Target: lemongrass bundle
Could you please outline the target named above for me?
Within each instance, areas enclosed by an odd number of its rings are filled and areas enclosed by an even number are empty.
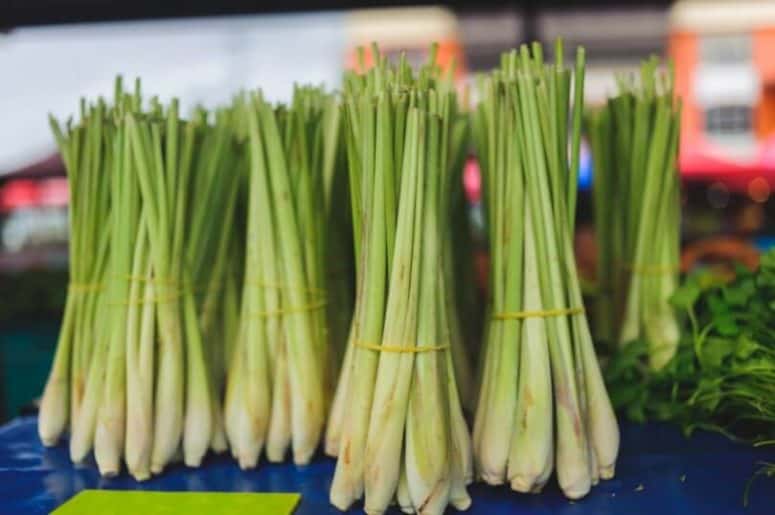
[[[449,81],[440,79],[433,57],[416,78],[404,59],[394,68],[374,49],[376,65],[364,75],[348,74],[345,91],[345,136],[349,168],[355,245],[357,286],[355,314],[327,434],[326,452],[339,457],[330,494],[331,503],[343,510],[365,494],[365,512],[382,514],[394,500],[405,513],[442,513],[449,503],[462,510],[471,503],[465,487],[472,477],[469,438],[461,408],[451,350],[450,317],[455,315],[448,307],[443,242],[453,176],[450,155],[456,155],[460,142],[452,130],[459,118],[454,91]]]
[[[174,102],[166,113],[157,108],[155,113],[127,113],[125,123],[131,151],[130,162],[139,186],[148,233],[149,259],[153,277],[144,282],[153,289],[158,332],[157,375],[153,390],[155,394],[151,462],[151,472],[158,473],[172,460],[181,444],[185,463],[190,466],[197,466],[208,449],[212,435],[213,417],[209,377],[192,285],[193,281],[190,267],[186,265],[184,256],[190,205],[188,195],[194,165],[193,158],[197,149],[198,126],[204,122],[201,117],[185,122],[179,119]],[[136,300],[130,298],[128,302],[131,306]]]
[[[223,256],[228,237],[214,238],[215,228],[202,224],[191,202],[209,201],[207,212],[220,206],[228,218],[237,184],[229,175],[236,153],[228,118],[219,115],[211,126],[204,111],[199,111],[188,121],[180,119],[176,100],[165,107],[153,98],[147,111],[143,110],[139,82],[134,95],[125,94],[118,79],[114,106],[106,107],[102,99],[84,112],[82,123],[64,134],[54,122],[54,130],[71,176],[75,251],[70,258],[77,292],[99,293],[97,306],[80,303],[79,295],[72,295],[73,309],[81,314],[64,322],[61,342],[52,372],[52,378],[65,372],[66,352],[70,349],[71,415],[69,422],[71,459],[79,463],[93,450],[100,472],[108,476],[118,474],[124,460],[130,473],[140,481],[160,471],[182,451],[185,463],[197,467],[210,446],[223,450],[224,443],[216,441],[220,407],[209,362],[223,362],[223,341],[209,340],[209,353],[203,342],[205,313],[198,309],[198,285],[202,265],[195,257]],[[67,399],[56,398],[47,387],[41,412],[41,436],[46,444],[54,441],[50,414],[67,406]],[[99,236],[100,248],[82,247]],[[216,178],[223,187],[205,187]],[[222,270],[217,261],[208,274]],[[91,235],[83,235],[81,227],[87,227]],[[84,278],[89,278],[89,288],[83,287]],[[63,430],[60,416],[57,436]],[[214,279],[207,274],[208,289]],[[229,233],[218,226],[218,234]]]
[[[600,339],[625,345],[637,339],[646,339],[649,343],[649,361],[652,368],[660,369],[674,356],[679,340],[679,326],[669,300],[677,287],[680,231],[679,180],[676,164],[679,132],[680,107],[674,100],[672,74],[659,73],[659,59],[653,58],[642,63],[640,77],[619,77],[619,92],[600,110],[589,117],[589,130],[595,164],[594,198],[596,231],[599,251],[598,274],[600,289],[597,307],[597,332]]]
[[[471,318],[461,317],[460,312],[471,306],[468,285],[460,283],[470,277],[465,272],[470,272],[470,248],[464,234],[468,229],[465,218],[465,200],[460,176],[465,155],[468,125],[465,117],[458,116],[450,118],[449,139],[445,148],[450,188],[449,195],[443,199],[446,203],[444,207],[446,232],[442,245],[445,256],[441,263],[445,274],[444,295],[450,334],[450,343],[456,380],[464,407],[470,408],[473,402],[474,385],[470,362],[471,337],[466,338],[466,325],[460,322]],[[362,141],[360,124],[372,125],[368,118],[377,114],[368,112],[368,94],[388,76],[394,82],[393,89],[416,85],[417,79],[405,65],[395,69],[387,68],[362,77],[351,72],[345,75],[346,91],[345,99],[346,151],[349,167],[349,197],[351,209],[351,229],[347,227],[353,237],[356,278],[359,285],[365,278],[363,250],[367,243],[363,240],[368,206],[363,204],[370,194],[371,178],[361,173],[360,167],[364,166],[373,170],[375,157],[370,154],[363,156],[361,145],[367,145],[374,153],[372,139]],[[386,198],[387,259],[389,268],[392,257],[395,233],[396,177],[400,176],[407,111],[407,99],[393,91],[390,103],[384,108],[395,112],[382,114],[393,127],[384,127],[382,133],[384,147],[380,152],[383,165],[392,171],[386,174],[386,188],[394,193]],[[360,316],[357,311],[353,316],[338,382],[326,430],[325,451],[329,456],[338,457],[343,425],[347,423],[347,396],[354,357],[353,342]],[[429,67],[424,73],[426,87],[432,73]],[[364,133],[373,138],[373,129]],[[372,52],[378,53],[376,46]],[[355,302],[357,307],[363,302]]]
[[[475,461],[478,477],[491,484],[510,483],[512,490],[539,493],[555,470],[560,487],[568,498],[582,498],[599,478],[613,477],[619,439],[618,427],[599,369],[583,307],[572,244],[576,195],[584,68],[583,48],[577,54],[575,73],[564,67],[562,47],[558,41],[555,64],[544,64],[541,45],[533,44],[532,54],[525,45],[502,56],[501,67],[482,79],[480,86],[482,98],[474,117],[474,132],[483,172],[486,214],[491,249],[490,306],[473,438]],[[572,113],[570,107],[571,83],[575,94]],[[567,127],[571,126],[570,142]]]
[[[291,445],[296,464],[308,463],[320,441],[330,397],[331,360],[326,317],[326,252],[325,240],[326,202],[324,185],[333,172],[328,168],[335,166],[338,150],[339,110],[334,97],[317,88],[302,87],[295,90],[292,105],[273,107],[258,92],[242,99],[242,113],[247,129],[250,168],[246,251],[240,328],[229,366],[225,404],[225,429],[232,452],[242,468],[254,468],[264,447],[269,461],[281,461]]]

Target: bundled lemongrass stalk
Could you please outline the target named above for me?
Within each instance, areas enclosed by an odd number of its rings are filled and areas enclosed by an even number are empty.
[[[465,117],[455,116],[450,119],[449,140],[445,149],[450,187],[444,210],[446,231],[442,244],[445,255],[441,263],[445,276],[445,302],[448,313],[451,352],[457,384],[464,407],[470,407],[473,401],[474,385],[470,362],[470,338],[466,338],[466,328],[459,313],[469,306],[467,285],[461,284],[468,276],[464,273],[470,269],[470,247],[464,233],[468,228],[465,218],[465,204],[460,175],[465,154],[468,125]],[[365,278],[363,251],[365,218],[370,207],[367,200],[371,186],[370,179],[365,183],[359,168],[365,166],[373,171],[375,155],[362,156],[363,150],[359,145],[368,145],[375,153],[372,133],[365,133],[370,139],[362,143],[359,132],[360,117],[376,116],[376,109],[370,114],[367,107],[369,95],[386,74],[394,83],[388,89],[417,86],[417,79],[403,63],[400,67],[375,70],[363,77],[353,73],[346,74],[345,117],[346,154],[349,165],[349,204],[352,209],[349,232],[353,235],[356,279],[359,285]],[[393,90],[394,103],[382,108],[396,111],[381,115],[393,125],[393,134],[387,134],[387,126],[381,133],[386,145],[393,145],[389,153],[386,146],[381,151],[380,157],[394,172],[386,178],[386,185],[393,194],[387,196],[385,211],[392,214],[386,222],[388,268],[392,257],[395,231],[396,179],[400,175],[404,145],[403,135],[405,130],[407,112],[406,95],[399,95]],[[325,445],[325,452],[331,456],[338,456],[343,424],[347,423],[347,391],[355,352],[352,343],[360,320],[357,310],[352,319],[340,375],[327,426]],[[435,77],[438,70],[426,68],[424,84],[428,85],[430,76]],[[371,126],[377,122],[365,120]],[[356,301],[356,308],[363,303]],[[378,53],[376,46],[372,52]]]
[[[326,317],[326,202],[324,186],[336,163],[340,111],[333,97],[318,88],[296,88],[291,106],[274,108],[257,92],[239,100],[248,138],[250,168],[246,252],[240,329],[230,363],[225,404],[225,427],[231,449],[242,468],[254,468],[264,447],[270,461],[281,461],[291,445],[296,464],[308,463],[320,442],[330,397],[330,362]]]
[[[489,484],[510,483],[512,489],[522,492],[540,492],[554,470],[563,493],[570,498],[582,498],[599,479],[613,477],[619,441],[618,426],[603,382],[583,308],[572,243],[575,212],[580,131],[583,96],[584,52],[578,49],[575,72],[565,68],[561,43],[555,49],[556,63],[544,63],[540,44],[503,54],[500,68],[483,78],[480,85],[482,99],[474,116],[474,130],[485,182],[485,196],[491,252],[490,301],[482,375],[474,427],[473,445],[477,474]],[[569,107],[572,88],[574,93],[573,110]]]
[[[244,152],[234,134],[235,126],[238,131],[239,113],[236,109],[222,109],[215,113],[216,122],[212,131],[208,131],[199,142],[199,149],[209,159],[199,159],[192,179],[190,205],[195,208],[190,210],[189,238],[186,244],[187,263],[191,266],[191,279],[197,302],[197,310],[210,377],[213,426],[211,448],[217,452],[225,452],[227,445],[223,424],[221,400],[224,392],[226,367],[230,357],[226,343],[236,338],[239,310],[239,285],[241,281],[241,249],[240,231],[234,230],[239,202],[239,189],[245,164]]]
[[[455,315],[449,308],[444,261],[448,257],[444,243],[452,182],[453,157],[462,138],[454,133],[459,119],[454,91],[449,80],[441,79],[433,57],[416,78],[404,59],[397,67],[390,66],[375,47],[376,66],[363,75],[348,75],[345,90],[345,136],[349,166],[357,272],[356,309],[327,434],[326,452],[339,456],[329,498],[334,505],[343,510],[365,494],[366,513],[382,513],[395,501],[405,513],[442,513],[449,503],[462,510],[471,503],[465,487],[472,477],[469,439],[460,403],[451,350],[450,317]]]
[[[659,59],[653,58],[642,64],[640,77],[619,77],[619,93],[602,109],[589,117],[589,130],[595,162],[594,202],[597,237],[599,250],[598,275],[600,295],[597,307],[597,331],[600,338],[625,345],[637,338],[649,341],[649,361],[652,368],[659,369],[672,359],[679,341],[679,326],[669,300],[677,287],[680,231],[679,180],[676,165],[679,131],[680,107],[674,99],[672,74],[659,71]]]
[[[74,274],[76,290],[101,291],[97,312],[81,305],[78,319],[63,324],[63,339],[57,355],[89,347],[83,358],[70,353],[71,404],[79,403],[70,420],[70,450],[72,461],[81,462],[92,449],[102,475],[118,474],[123,458],[130,473],[141,481],[162,470],[181,450],[186,464],[197,467],[216,434],[219,406],[207,362],[223,349],[221,342],[209,342],[214,347],[207,356],[202,337],[205,314],[197,310],[195,255],[217,255],[224,244],[211,236],[193,213],[200,184],[222,176],[224,193],[217,188],[207,194],[208,201],[223,207],[226,217],[235,186],[229,180],[234,153],[228,119],[216,116],[215,125],[208,125],[207,114],[200,111],[188,122],[179,118],[176,100],[165,108],[155,98],[144,112],[139,87],[133,95],[124,94],[117,80],[115,105],[107,109],[101,101],[84,113],[82,124],[66,134],[53,125],[73,183],[74,224],[85,223],[81,216],[87,216],[92,238],[104,236],[99,246],[89,250],[95,256],[84,256],[86,247],[75,246],[70,263],[75,271],[85,266],[91,275]],[[47,387],[40,419],[46,423],[66,399],[54,403]],[[50,444],[63,428],[54,434],[49,423],[41,424],[41,437]],[[51,376],[66,370],[58,357]],[[92,146],[77,150],[81,140],[89,141]],[[73,242],[83,245],[76,229]],[[90,276],[88,288],[79,282]],[[213,447],[221,450],[224,445],[214,442]],[[91,261],[101,256],[102,261],[96,265]],[[85,165],[77,160],[88,155]]]
[[[50,122],[67,171],[70,195],[69,211],[70,255],[69,264],[70,282],[59,339],[51,371],[41,400],[39,423],[39,435],[44,445],[54,445],[68,428],[80,419],[87,378],[95,354],[101,354],[105,335],[104,326],[101,322],[105,315],[104,296],[104,278],[107,270],[110,215],[109,191],[111,186],[111,168],[114,164],[115,132],[106,119],[109,109],[103,101],[89,106],[82,100],[81,107],[81,121],[75,125],[69,120],[64,131],[53,117]]]

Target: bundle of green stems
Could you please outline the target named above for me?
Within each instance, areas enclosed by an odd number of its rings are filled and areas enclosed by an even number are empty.
[[[573,499],[585,496],[598,480],[613,477],[619,442],[618,425],[604,385],[583,306],[573,249],[584,75],[584,50],[577,49],[575,73],[564,66],[562,43],[556,43],[554,63],[545,63],[540,43],[503,54],[500,67],[481,79],[479,86],[481,98],[473,117],[474,134],[483,173],[486,216],[491,251],[489,321],[486,327],[480,386],[473,432],[473,447],[477,476],[493,485],[509,482],[512,490],[539,493],[555,470],[562,493]],[[573,84],[573,108],[569,107]]]
[[[343,104],[356,261],[357,292],[354,317],[327,432],[326,453],[339,457],[329,497],[335,506],[344,510],[365,494],[365,512],[372,514],[383,513],[395,501],[405,513],[442,513],[448,504],[464,510],[471,503],[465,486],[473,478],[469,436],[462,410],[453,361],[456,345],[450,318],[457,315],[448,297],[454,294],[453,286],[447,283],[449,251],[445,250],[451,193],[457,176],[465,124],[457,110],[457,98],[448,77],[441,78],[432,50],[430,62],[414,75],[404,58],[393,66],[374,49],[375,66],[363,74],[352,73],[346,77]]]
[[[678,285],[680,240],[680,184],[676,164],[678,148],[680,105],[674,100],[672,72],[661,73],[657,57],[642,63],[639,77],[619,76],[618,81],[619,91],[605,106],[588,117],[589,132],[595,164],[594,207],[598,253],[598,295],[595,330],[598,339],[623,345],[642,338],[649,342],[649,364],[654,369],[661,369],[675,354],[680,335],[679,326],[669,300]]]
[[[297,87],[289,106],[272,106],[259,92],[243,95],[237,102],[247,138],[249,175],[245,264],[239,329],[228,369],[225,405],[225,428],[232,453],[243,469],[255,467],[264,447],[269,461],[282,461],[291,446],[296,464],[308,463],[320,442],[333,387],[335,345],[331,345],[327,317],[328,258],[329,254],[327,221],[334,218],[341,200],[331,194],[342,190],[336,169],[339,159],[340,109],[334,96],[319,88]]]
[[[124,461],[132,476],[143,481],[177,459],[197,467],[207,452],[230,450],[242,468],[255,468],[264,450],[269,461],[282,461],[291,449],[296,464],[309,463],[324,435],[325,452],[338,458],[329,498],[343,510],[365,495],[365,512],[378,515],[396,502],[405,513],[441,514],[449,504],[464,510],[471,502],[466,487],[476,474],[493,485],[509,481],[516,491],[539,492],[554,469],[567,497],[581,498],[598,479],[612,477],[618,448],[618,427],[602,381],[581,298],[572,248],[585,54],[578,52],[575,73],[563,66],[562,46],[557,44],[555,64],[544,64],[539,45],[503,54],[501,67],[480,81],[481,100],[471,119],[460,111],[451,75],[442,75],[432,46],[430,61],[414,73],[404,57],[393,65],[374,48],[374,67],[346,74],[341,98],[318,87],[296,86],[289,105],[273,105],[259,91],[240,94],[229,107],[210,112],[197,108],[187,120],[178,115],[178,103],[143,102],[139,89],[126,94],[118,81],[114,103],[82,103],[80,122],[51,123],[71,181],[71,282],[58,348],[41,404],[40,437],[52,446],[69,427],[71,459],[81,461],[93,450],[102,474],[118,474]],[[461,174],[471,124],[484,176],[486,216],[492,255],[488,316],[479,385],[474,383],[470,362],[471,290],[458,283],[472,280]],[[462,408],[476,405],[473,446]]]
[[[208,310],[237,311],[228,302],[226,247],[234,246],[234,236],[197,213],[203,202],[221,211],[227,222],[233,216],[239,173],[234,158],[230,113],[222,112],[212,118],[200,109],[188,120],[181,119],[175,99],[165,107],[154,97],[144,109],[138,81],[134,94],[124,93],[119,78],[112,107],[101,100],[90,106],[83,102],[79,124],[68,123],[64,130],[52,119],[52,126],[71,181],[71,283],[57,351],[41,404],[39,432],[44,443],[52,446],[69,426],[71,459],[79,463],[93,450],[101,474],[109,476],[119,473],[123,459],[130,474],[142,481],[181,456],[188,466],[198,466],[208,449],[225,450],[218,391],[222,377],[224,345],[212,327],[229,332],[228,315],[216,324],[208,321]],[[204,268],[196,259],[200,254],[214,256]],[[214,188],[207,187],[217,176],[219,184]]]

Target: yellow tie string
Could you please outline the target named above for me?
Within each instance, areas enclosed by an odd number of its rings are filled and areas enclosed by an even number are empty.
[[[573,308],[561,308],[542,310],[523,311],[498,313],[491,317],[495,320],[517,320],[529,318],[544,318],[584,313],[583,307],[575,307]]]
[[[449,344],[445,344],[432,346],[402,346],[382,344],[376,344],[355,340],[353,343],[354,346],[380,352],[403,353],[419,353],[445,350],[449,348]]]

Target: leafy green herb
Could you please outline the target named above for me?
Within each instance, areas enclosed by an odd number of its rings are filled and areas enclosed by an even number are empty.
[[[775,436],[775,324],[771,307],[775,299],[775,250],[762,256],[759,269],[753,272],[738,266],[735,279],[728,282],[704,269],[689,276],[672,297],[672,302],[682,315],[681,338],[673,358],[659,371],[650,370],[643,366],[643,360],[649,352],[645,341],[637,341],[617,352],[608,364],[606,375],[614,405],[634,420],[665,420],[680,423],[687,434],[697,428],[716,430],[733,438],[749,441],[772,440]]]

